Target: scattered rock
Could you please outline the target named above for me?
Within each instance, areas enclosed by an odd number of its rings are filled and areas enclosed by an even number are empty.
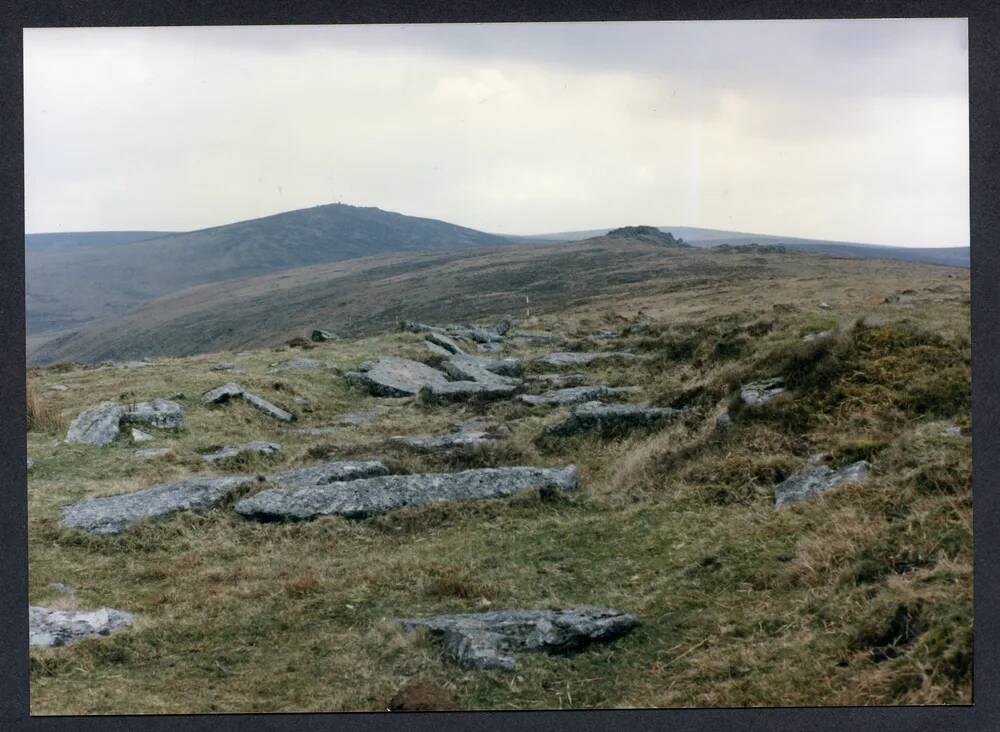
[[[146,448],[137,450],[133,453],[134,457],[145,459],[155,458],[167,455],[173,452],[172,448],[163,447],[158,448]]]
[[[962,430],[960,426],[956,425],[949,425],[944,428],[942,432],[943,436],[958,437],[962,436]]]
[[[500,383],[486,383],[474,381],[454,381],[424,386],[419,393],[420,399],[429,404],[471,400],[490,400],[507,398],[513,395],[517,387],[515,385]]]
[[[444,348],[433,343],[429,341],[425,340],[424,345],[427,349],[427,350],[436,355],[444,357],[448,357],[452,355],[452,353]]]
[[[303,489],[365,478],[371,478],[386,475],[390,472],[381,461],[334,461],[311,466],[284,471],[267,476],[267,481],[284,489]]]
[[[442,435],[424,435],[400,437],[392,437],[392,441],[418,451],[433,452],[441,451],[446,452],[458,449],[495,445],[497,441],[493,439],[484,431],[464,430]]]
[[[532,405],[547,405],[551,406],[568,405],[597,400],[621,394],[633,393],[639,389],[635,387],[610,387],[603,385],[596,386],[585,386],[571,387],[549,391],[538,395],[520,395],[519,400]]]
[[[503,344],[498,342],[491,342],[489,343],[477,343],[476,346],[477,350],[481,352],[494,353],[503,351]]]
[[[182,406],[174,401],[163,399],[155,399],[148,402],[142,402],[135,405],[123,415],[122,422],[130,424],[143,424],[162,429],[175,430],[184,429],[184,411]]]
[[[513,336],[514,339],[520,340],[529,343],[547,343],[556,342],[562,339],[561,337],[553,334],[543,333],[529,333],[519,333]]]
[[[244,391],[242,396],[245,401],[258,410],[275,419],[286,422],[290,422],[296,420],[295,415],[275,405],[263,398],[255,394]]]
[[[576,489],[577,479],[575,465],[560,470],[528,467],[488,468],[452,473],[401,475],[392,475],[283,490],[265,490],[239,502],[235,508],[241,515],[260,520],[304,520],[326,515],[338,515],[350,518],[363,518],[402,508],[446,501],[468,501],[507,497],[527,490],[549,488],[567,491]]]
[[[327,364],[316,359],[308,358],[293,358],[276,365],[268,370],[272,372],[276,372],[291,368],[296,369],[317,369],[325,367]]]
[[[344,414],[336,418],[336,423],[343,425],[358,425],[375,419],[389,412],[391,410],[385,406],[379,405],[370,410],[357,411]]]
[[[34,463],[34,462],[29,456],[27,459],[26,466],[26,470],[28,471],[32,470]]]
[[[528,377],[532,380],[545,382],[556,388],[563,388],[576,386],[580,386],[586,379],[585,374],[577,372],[564,374],[552,373],[545,373]]]
[[[203,455],[202,458],[205,462],[213,463],[247,454],[272,455],[280,451],[280,445],[275,443],[259,441],[254,441],[234,446],[226,447],[209,454]]]
[[[505,318],[498,321],[494,327],[496,333],[501,336],[505,336],[511,330],[512,324],[510,320]]]
[[[832,309],[832,307],[829,303],[824,301],[819,303],[818,307],[822,309],[827,310]]]
[[[740,393],[740,397],[744,404],[753,407],[761,406],[771,401],[775,398],[786,392],[783,379],[778,377],[763,381],[751,383],[741,387]]]
[[[610,351],[606,352],[554,352],[538,359],[538,362],[552,366],[585,365],[597,360],[612,358],[631,359],[636,357],[635,354],[619,351]]]
[[[464,353],[463,349],[453,340],[446,335],[439,333],[430,332],[426,337],[426,341],[430,343],[438,346],[451,354],[460,354]]]
[[[517,385],[521,383],[520,379],[513,377],[520,372],[520,362],[515,359],[495,360],[468,355],[457,355],[450,358],[442,364],[442,368],[455,379],[463,381],[474,381],[489,384],[498,384]]]
[[[329,331],[321,329],[314,329],[312,332],[310,337],[313,342],[324,342],[338,339],[337,335]]]
[[[230,382],[210,390],[202,394],[201,399],[204,403],[217,404],[225,403],[231,399],[242,397],[243,393],[243,388],[236,383]]]
[[[302,428],[298,430],[298,431],[304,434],[315,435],[327,435],[336,433],[339,429],[338,427],[330,425],[320,426]]]
[[[112,362],[112,364],[115,368],[122,369],[136,369],[149,367],[153,365],[151,362],[144,360],[139,361],[133,360],[122,362]]]
[[[716,430],[721,433],[725,433],[731,430],[733,425],[733,421],[730,413],[727,411],[719,415],[716,419]]]
[[[238,370],[235,364],[231,362],[224,362],[212,366],[209,370],[215,372],[219,372],[228,371],[237,372]]]
[[[601,329],[603,330],[597,330],[590,334],[589,338],[592,340],[609,340],[614,339],[618,337],[616,333],[612,331]]]
[[[51,591],[62,592],[68,594],[75,594],[76,590],[74,587],[66,585],[60,582],[54,582],[47,585],[47,589]]]
[[[583,607],[563,610],[509,610],[457,615],[440,615],[399,621],[406,633],[423,629],[442,639],[445,652],[463,668],[471,670],[485,670],[490,669],[511,671],[516,669],[515,653],[542,652],[553,654],[564,654],[576,652],[595,642],[609,642],[626,635],[639,625],[638,617],[611,609]]]
[[[833,335],[833,331],[828,330],[816,333],[811,333],[805,335],[801,338],[802,342],[812,342],[824,339],[829,337]]]
[[[53,384],[48,387],[48,390],[54,391],[63,392],[67,391],[69,387],[65,385],[61,384]]]
[[[573,408],[570,415],[565,420],[545,428],[546,435],[567,436],[594,431],[605,433],[619,433],[633,429],[654,427],[671,417],[678,414],[677,410],[634,405],[608,405],[598,401],[591,401]]]
[[[821,465],[800,474],[791,477],[779,484],[775,488],[775,511],[792,503],[824,493],[843,483],[862,481],[868,476],[870,466],[867,461],[862,460],[835,471],[825,465]]]
[[[430,333],[444,333],[445,329],[439,327],[411,321],[400,321],[400,329],[406,331],[421,333],[421,332]]]
[[[145,442],[154,440],[156,438],[154,436],[141,430],[136,428],[131,428],[131,435],[133,442]]]
[[[119,434],[119,424],[126,411],[122,405],[114,402],[104,402],[81,413],[70,425],[67,432],[66,441],[71,443],[88,444],[103,447],[111,444]]]
[[[401,397],[417,395],[423,387],[429,385],[442,385],[448,382],[445,374],[425,364],[407,359],[395,357],[382,357],[376,362],[362,364],[358,372],[349,372],[345,376],[351,384],[365,388],[374,396]]]
[[[62,611],[33,606],[29,606],[29,646],[58,647],[92,636],[107,636],[114,630],[131,625],[135,619],[132,614],[124,611],[108,608],[102,608],[92,611]]]
[[[204,510],[218,505],[235,493],[253,485],[254,478],[246,476],[225,477],[197,477],[155,485],[139,491],[110,496],[86,499],[63,509],[62,527],[80,529],[93,534],[115,534],[123,532],[137,522],[147,519],[162,519],[184,510]]]

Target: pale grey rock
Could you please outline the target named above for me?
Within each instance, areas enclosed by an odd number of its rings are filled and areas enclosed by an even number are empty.
[[[825,302],[820,302],[818,307],[822,309],[827,310],[832,309],[832,307],[829,303],[824,301]]]
[[[426,334],[426,341],[430,343],[438,346],[446,351],[450,354],[460,354],[464,353],[463,349],[452,339],[446,335],[434,332]]]
[[[608,351],[606,352],[554,352],[538,359],[538,362],[551,366],[587,365],[597,360],[610,359],[608,358],[631,359],[636,358],[635,354],[621,351]]]
[[[520,372],[520,362],[514,359],[500,360],[489,359],[468,355],[457,355],[450,358],[442,364],[443,370],[456,380],[465,381],[474,381],[486,384],[497,384],[518,385],[521,381],[513,376]]]
[[[73,587],[60,582],[54,582],[47,585],[47,589],[51,591],[62,592],[68,594],[75,594],[77,589]]]
[[[627,387],[611,387],[604,385],[570,387],[549,391],[536,395],[520,395],[519,400],[532,405],[556,406],[576,404],[624,394],[634,393],[637,388]]]
[[[29,456],[27,459],[26,465],[26,469],[27,471],[31,471],[33,467],[34,463],[34,462]]]
[[[276,443],[261,441],[254,441],[234,446],[225,447],[215,452],[203,455],[202,458],[205,462],[214,463],[246,454],[273,455],[280,451],[280,446]]]
[[[136,404],[123,415],[122,422],[129,424],[141,424],[168,430],[179,430],[184,428],[184,411],[182,406],[177,402],[165,399],[155,399],[148,402],[141,402]]]
[[[339,431],[340,428],[330,425],[320,426],[301,428],[298,430],[300,433],[312,435],[326,435],[333,434]]]
[[[429,452],[447,452],[455,450],[495,445],[497,441],[493,439],[484,431],[464,430],[441,435],[424,435],[393,437],[391,441],[418,451]]]
[[[402,475],[390,475],[283,490],[266,490],[240,501],[235,510],[246,517],[261,520],[304,520],[327,515],[337,515],[349,518],[364,518],[403,508],[449,501],[467,501],[500,498],[535,489],[574,490],[578,484],[575,465],[560,469],[524,467],[490,468],[451,473]]]
[[[867,461],[862,460],[849,465],[838,470],[832,470],[828,465],[821,465],[787,479],[775,487],[775,511],[783,508],[792,503],[819,495],[845,483],[863,481],[868,477],[870,466]]]
[[[784,385],[784,379],[777,377],[767,380],[743,385],[740,390],[740,397],[744,404],[752,407],[756,407],[764,405],[786,392]]]
[[[202,402],[212,404],[220,404],[229,401],[230,399],[242,397],[243,393],[243,388],[234,382],[230,382],[210,390],[202,394],[201,398]]]
[[[48,387],[48,390],[60,392],[64,392],[70,388],[63,384],[53,384]]]
[[[112,631],[129,626],[134,622],[134,617],[131,613],[109,608],[102,608],[92,611],[62,611],[33,606],[29,606],[29,645],[41,647],[57,647],[66,645],[88,637],[109,635]]]
[[[815,333],[811,333],[804,335],[801,339],[802,342],[814,342],[818,340],[822,340],[827,338],[833,335],[833,331],[824,331]]]
[[[315,342],[324,342],[338,339],[337,335],[329,331],[322,329],[314,329],[310,336],[311,340]]]
[[[503,337],[497,333],[480,327],[473,327],[469,328],[452,331],[470,339],[478,343],[502,343]]]
[[[366,389],[374,396],[400,397],[417,395],[423,387],[429,385],[441,385],[449,383],[445,374],[425,364],[407,359],[395,357],[381,357],[376,362],[362,364],[358,372],[350,372],[345,375],[349,383]]]
[[[487,383],[472,381],[453,381],[440,384],[424,386],[419,393],[420,399],[427,403],[434,404],[461,401],[483,401],[507,398],[513,396],[517,387],[516,385],[502,383]]]
[[[581,372],[563,374],[555,373],[545,373],[527,377],[531,380],[545,382],[555,388],[564,388],[576,386],[582,386],[587,377]]]
[[[679,414],[678,410],[635,405],[608,405],[598,401],[592,401],[574,407],[568,417],[562,421],[546,428],[545,433],[549,435],[567,436],[596,431],[603,433],[623,433],[634,429],[654,427]]]
[[[449,357],[453,354],[444,348],[435,344],[425,340],[424,345],[427,350],[436,355],[444,357]]]
[[[580,607],[571,609],[510,610],[404,619],[398,621],[406,633],[424,629],[442,640],[445,652],[462,667],[469,670],[516,670],[515,655],[528,652],[542,652],[552,654],[567,654],[580,651],[593,643],[613,641],[626,635],[640,624],[636,616],[605,608]]]
[[[293,358],[276,365],[268,370],[272,372],[277,372],[288,369],[321,369],[328,365],[319,360],[310,358]]]
[[[110,496],[87,499],[64,508],[61,524],[63,528],[74,528],[96,534],[114,534],[121,533],[140,521],[148,519],[156,520],[165,518],[181,511],[209,509],[221,503],[234,493],[253,485],[255,478],[248,476],[233,476],[229,477],[197,477],[155,485],[139,491]]]
[[[122,405],[115,402],[104,402],[83,412],[70,424],[66,437],[66,441],[71,443],[86,444],[102,447],[109,445],[116,439],[119,433],[120,422],[126,411]]]
[[[488,343],[477,343],[476,347],[478,351],[488,353],[497,353],[503,351],[503,344],[499,342],[490,342]]]
[[[280,421],[287,422],[295,421],[295,415],[277,406],[265,399],[255,394],[244,391],[242,397],[245,401],[258,410],[271,417]]]
[[[145,360],[138,361],[134,359],[129,361],[121,362],[113,362],[114,366],[119,369],[133,369],[146,368],[154,365],[150,362]]]
[[[146,448],[137,450],[133,453],[134,457],[145,459],[155,458],[167,455],[173,452],[172,448],[163,447],[158,448]]]
[[[962,430],[960,426],[954,425],[949,425],[944,428],[942,432],[943,436],[956,437],[962,437]]]
[[[154,436],[137,428],[131,428],[131,434],[132,440],[137,443],[142,442],[146,442],[154,440]]]
[[[386,475],[390,472],[381,461],[334,461],[275,473],[267,476],[268,482],[282,489],[301,489],[366,478],[371,478]]]

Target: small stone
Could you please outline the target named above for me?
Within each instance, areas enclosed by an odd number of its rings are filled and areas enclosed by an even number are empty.
[[[33,467],[34,463],[34,462],[29,456],[27,459],[26,465],[26,469],[27,471],[31,471]]]
[[[150,441],[155,439],[154,436],[141,430],[136,428],[131,428],[131,435],[133,442],[145,442]]]
[[[515,653],[542,652],[561,655],[577,652],[596,642],[609,642],[626,635],[640,624],[637,617],[610,609],[583,607],[570,609],[508,610],[458,615],[440,615],[421,618],[403,619],[399,621],[404,631],[411,632],[423,629],[442,640],[446,653],[463,668],[470,670],[497,670],[512,671],[516,669]]]
[[[822,309],[827,310],[831,309],[832,307],[829,303],[824,301],[825,302],[820,302],[818,307]]]
[[[173,453],[172,448],[163,447],[158,448],[147,448],[136,450],[133,454],[135,458],[148,459],[160,457]]]
[[[450,354],[460,354],[464,353],[463,349],[453,340],[446,335],[432,332],[426,335],[426,341],[440,347]]]
[[[62,611],[33,606],[29,606],[29,646],[57,647],[66,645],[91,636],[107,636],[114,630],[131,625],[134,621],[134,616],[130,613],[105,607],[94,611]]]
[[[731,430],[733,426],[733,421],[730,413],[727,411],[719,415],[716,419],[716,430],[721,433],[725,433]]]
[[[830,337],[834,333],[831,331],[822,331],[822,332],[806,334],[801,338],[802,342],[812,342]]]
[[[201,398],[202,402],[210,404],[221,404],[226,402],[233,398],[238,398],[243,396],[243,388],[236,383],[230,382],[210,390],[202,394]]]
[[[75,594],[76,590],[74,587],[66,585],[60,582],[54,582],[47,585],[47,589],[51,591],[61,592],[69,594]]]
[[[277,406],[265,399],[255,394],[244,391],[242,396],[245,401],[258,410],[271,417],[280,421],[289,422],[296,420],[295,415]]]
[[[568,405],[597,400],[621,394],[633,393],[637,389],[633,387],[621,387],[617,388],[601,385],[572,387],[549,391],[538,395],[520,395],[519,400],[532,405],[544,405],[551,406]]]
[[[313,342],[324,342],[338,339],[337,335],[329,331],[321,329],[314,329],[312,332],[310,337]]]
[[[433,404],[460,401],[491,400],[507,398],[513,395],[517,387],[513,385],[500,383],[485,383],[474,381],[452,381],[423,387],[419,393],[420,399],[426,403]]]
[[[784,379],[777,377],[768,380],[747,384],[741,387],[740,392],[740,397],[744,404],[753,407],[757,407],[766,404],[786,392],[784,385]]]
[[[779,484],[775,488],[775,510],[779,510],[792,503],[824,493],[844,483],[862,481],[868,477],[870,466],[867,461],[861,460],[838,470],[833,470],[825,465],[820,465],[805,472],[791,477]]]
[[[270,442],[256,441],[223,448],[213,453],[203,455],[202,458],[205,462],[213,463],[247,454],[255,454],[267,456],[277,454],[280,450],[280,445]]]
[[[210,367],[210,371],[218,372],[225,371],[236,371],[237,369],[236,365],[231,362],[223,362]]]
[[[500,336],[504,336],[511,330],[512,324],[509,319],[504,318],[498,321],[494,327],[495,332]]]
[[[63,384],[53,384],[48,387],[49,390],[54,391],[63,392],[67,391],[69,387]]]
[[[610,359],[608,358],[631,359],[636,358],[635,354],[619,351],[609,351],[607,352],[554,352],[538,359],[538,362],[552,366],[585,365],[597,360]]]
[[[679,410],[633,405],[608,405],[597,401],[593,401],[574,407],[567,419],[545,428],[545,435],[566,436],[595,431],[607,434],[620,434],[635,429],[656,427],[666,420],[679,414]]]

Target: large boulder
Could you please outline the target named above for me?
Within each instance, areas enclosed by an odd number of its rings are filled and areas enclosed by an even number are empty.
[[[228,446],[202,456],[203,461],[211,463],[216,463],[225,460],[238,457],[242,455],[257,455],[268,456],[276,454],[280,451],[280,445],[271,442],[259,441],[255,441],[233,446]]]
[[[740,397],[743,403],[752,407],[756,407],[764,405],[786,392],[784,385],[784,380],[780,377],[776,377],[770,379],[743,385],[740,390]]]
[[[530,652],[561,654],[577,652],[594,643],[609,642],[626,635],[640,624],[636,616],[604,608],[583,607],[563,610],[504,610],[470,614],[444,615],[399,620],[405,632],[425,630],[442,639],[446,653],[462,667],[471,670],[498,670],[511,671],[516,669],[515,654]]]
[[[622,351],[606,351],[604,352],[554,352],[540,358],[538,362],[546,365],[558,367],[574,365],[586,365],[598,360],[602,360],[611,358],[626,359],[636,358],[635,354]]]
[[[548,391],[537,395],[524,394],[519,397],[521,401],[533,405],[562,406],[597,400],[613,396],[635,392],[638,388],[632,387],[611,387],[603,385],[571,387]]]
[[[781,509],[795,502],[822,494],[844,483],[863,481],[869,476],[870,465],[867,461],[861,460],[835,471],[825,464],[786,479],[775,487],[775,510]]]
[[[253,485],[255,478],[248,476],[198,477],[155,485],[139,491],[111,496],[86,499],[63,509],[61,527],[78,529],[95,534],[120,534],[140,521],[148,519],[161,519],[185,510],[203,510],[217,506],[233,494]]]
[[[422,363],[404,358],[392,357],[382,357],[375,362],[362,364],[358,372],[350,372],[345,375],[349,383],[366,389],[375,396],[397,397],[414,396],[425,386],[436,386],[448,383],[448,379],[444,373]]]
[[[115,402],[104,402],[83,412],[70,424],[66,437],[66,441],[71,443],[88,444],[101,447],[109,445],[115,440],[119,433],[121,419],[126,413],[125,407]]]
[[[656,427],[668,419],[678,414],[678,410],[634,405],[608,405],[598,401],[593,401],[574,407],[569,416],[562,421],[546,428],[544,433],[555,436],[569,436],[591,432],[598,432],[606,434],[621,434],[634,429]]]
[[[305,520],[327,515],[336,515],[352,518],[363,518],[407,507],[447,501],[468,501],[506,497],[529,490],[547,488],[569,491],[577,487],[577,478],[575,465],[560,469],[517,467],[477,469],[454,473],[391,475],[282,490],[265,490],[239,502],[235,509],[243,516],[260,520]]]
[[[29,606],[29,646],[58,647],[92,636],[107,636],[114,630],[129,626],[133,623],[134,617],[131,613],[109,608],[102,608],[92,611],[65,611]]]
[[[179,430],[184,428],[184,411],[182,406],[177,402],[165,399],[155,399],[148,402],[141,402],[135,405],[124,414],[122,421],[129,424],[140,424],[170,430]]]

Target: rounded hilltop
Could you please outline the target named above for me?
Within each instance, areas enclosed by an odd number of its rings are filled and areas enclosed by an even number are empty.
[[[630,239],[650,242],[666,246],[681,247],[689,247],[681,238],[675,238],[672,233],[662,231],[657,227],[645,225],[635,225],[616,228],[609,231],[604,235],[596,238]]]

